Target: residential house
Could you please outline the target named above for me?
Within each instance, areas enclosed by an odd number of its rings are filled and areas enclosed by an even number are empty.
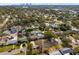
[[[50,52],[49,51],[49,55],[71,55],[69,54],[74,52],[73,51],[71,48],[64,48],[56,51]]]

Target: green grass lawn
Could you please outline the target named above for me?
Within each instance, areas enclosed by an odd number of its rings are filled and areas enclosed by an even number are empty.
[[[6,46],[0,47],[0,52],[4,52],[8,51],[13,48],[13,45],[10,45]],[[19,47],[20,46],[14,45],[15,49],[18,49]]]

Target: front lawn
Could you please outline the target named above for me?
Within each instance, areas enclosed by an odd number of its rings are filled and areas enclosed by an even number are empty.
[[[4,46],[0,47],[0,52],[4,52],[8,51],[13,48],[13,45],[6,45],[8,46]],[[20,46],[14,45],[15,49],[18,49],[19,47]]]

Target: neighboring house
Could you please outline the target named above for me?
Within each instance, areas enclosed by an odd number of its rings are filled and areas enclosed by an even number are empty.
[[[79,31],[79,29],[78,29],[75,27],[71,26],[71,30],[74,31]]]
[[[40,27],[38,26],[32,25],[31,27],[34,29],[38,29]]]
[[[21,36],[23,37],[19,38],[19,42],[20,41],[22,42],[27,41],[27,37],[25,36]]]
[[[52,38],[51,43],[54,44],[62,44],[62,40],[61,42],[60,38],[54,38],[56,39]]]
[[[6,30],[2,33],[10,35],[11,32],[8,30]]]
[[[15,44],[17,41],[17,36],[16,35],[14,36],[10,36],[6,35],[8,36],[2,36],[0,39],[0,45],[3,44],[8,44],[6,45],[11,44]]]
[[[75,40],[75,45],[79,45],[79,40]]]
[[[10,32],[11,30],[11,34],[13,34],[17,32],[16,27],[14,25],[12,28],[11,26]]]
[[[59,42],[54,39],[52,39],[51,42],[53,44],[59,44],[57,43]]]
[[[54,39],[59,43],[57,44],[62,44],[62,40],[61,42],[60,38],[56,38],[58,39]]]
[[[50,24],[50,26],[54,28],[58,28],[58,25],[56,24]]]
[[[10,38],[9,37],[9,41],[8,39],[6,43],[9,44],[16,44],[17,42],[17,36],[14,36]]]
[[[46,27],[47,26],[51,25],[49,23],[45,23]]]
[[[6,45],[11,44],[15,44],[17,41],[17,32],[15,27],[11,27],[9,30],[5,30],[3,33],[3,35],[2,35],[0,40],[0,44],[8,44]],[[3,42],[5,43],[2,43]]]
[[[15,26],[12,27],[8,30],[6,30],[2,33],[10,35],[11,34],[15,34],[17,31]]]
[[[49,52],[49,55],[71,55],[69,54],[74,52],[73,51],[71,48],[64,48],[57,51],[51,52]]]
[[[44,36],[41,31],[32,31],[31,34],[36,37],[39,38],[43,38]]]

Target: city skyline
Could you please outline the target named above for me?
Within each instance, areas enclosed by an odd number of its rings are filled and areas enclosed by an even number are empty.
[[[31,5],[29,4],[34,5],[79,5],[79,3],[0,3],[0,5],[23,5],[21,4],[27,5],[25,4]]]

